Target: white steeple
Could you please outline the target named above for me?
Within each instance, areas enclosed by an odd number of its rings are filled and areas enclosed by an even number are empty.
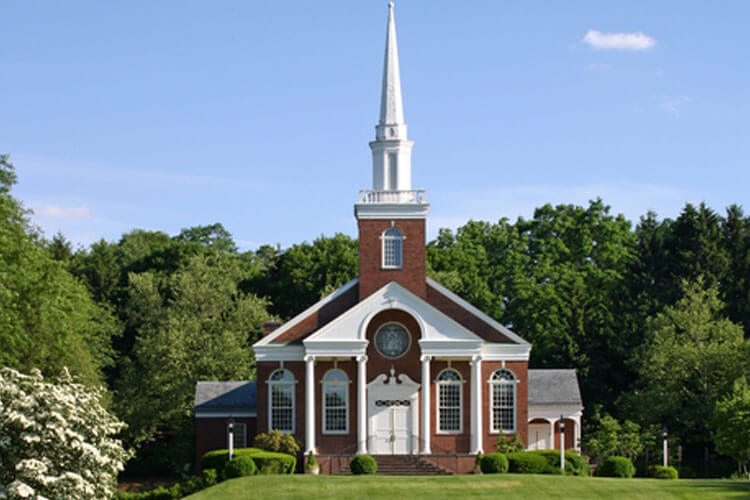
[[[398,52],[393,1],[388,4],[388,17],[386,43],[379,123],[376,127],[376,138],[370,145],[373,156],[373,191],[411,191],[411,153],[413,142],[407,139],[407,127],[404,118]]]

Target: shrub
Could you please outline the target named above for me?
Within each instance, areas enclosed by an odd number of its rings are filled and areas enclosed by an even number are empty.
[[[249,476],[257,473],[257,468],[255,463],[250,456],[243,455],[243,456],[232,457],[234,458],[226,464],[223,470],[223,478],[226,479]]]
[[[540,474],[544,473],[548,464],[546,459],[541,455],[531,452],[518,452],[508,454],[507,457],[509,464],[509,471],[515,473],[523,473]]]
[[[308,455],[307,466],[309,468],[313,468],[319,465],[316,459],[315,455],[311,450]]]
[[[116,478],[131,454],[124,449],[118,437],[124,426],[104,405],[105,394],[103,389],[88,387],[76,382],[66,370],[58,379],[46,380],[36,368],[29,376],[6,367],[0,370],[0,497],[95,498],[112,498],[116,489]]]
[[[565,473],[569,475],[586,476],[590,476],[590,467],[584,458],[573,450],[569,450],[564,453],[565,459]],[[545,474],[561,474],[560,465],[560,453],[556,450],[537,450],[528,452],[536,454],[545,458],[547,465],[544,471]]]
[[[217,483],[218,475],[216,468],[208,468],[202,470],[201,474],[201,478],[202,486],[206,488],[216,484]]]
[[[653,478],[660,479],[678,479],[678,471],[674,467],[670,466],[655,465],[650,467],[649,468],[649,476]]]
[[[480,460],[480,468],[483,473],[504,473],[508,471],[509,465],[508,459],[503,453],[489,453],[482,456]]]
[[[300,452],[300,445],[294,436],[290,434],[284,433],[275,429],[267,433],[261,433],[257,435],[254,440],[254,446],[263,450],[284,453],[295,456]]]
[[[580,476],[591,476],[591,469],[589,465],[588,461],[577,452],[572,450],[570,450],[565,452],[565,456],[566,462],[570,462],[573,475]],[[568,469],[566,464],[566,473]]]
[[[350,469],[352,473],[356,475],[367,474],[375,474],[377,471],[377,463],[375,459],[370,455],[364,454],[360,454],[355,456],[350,463]]]
[[[512,437],[502,434],[497,438],[496,445],[497,452],[505,454],[517,452],[521,452],[525,450],[525,446],[520,437],[519,433],[514,433]]]
[[[293,474],[295,470],[297,461],[295,456],[284,453],[274,452],[251,448],[248,450],[253,450],[250,455],[261,474]]]
[[[194,476],[189,478],[181,484],[181,496],[187,496],[199,491],[206,487],[203,482],[201,477]]]
[[[296,467],[296,457],[284,453],[272,452],[263,450],[256,448],[239,448],[234,450],[234,457],[246,456],[252,459],[258,471],[264,474],[280,473],[293,474]],[[214,450],[206,453],[201,460],[201,469],[214,469],[218,472],[218,476],[222,478],[222,472],[228,461],[228,450],[225,449],[221,450]]]
[[[597,471],[597,476],[608,477],[631,478],[635,473],[635,468],[631,461],[627,457],[617,456],[611,456],[604,460],[604,461],[599,467]]]

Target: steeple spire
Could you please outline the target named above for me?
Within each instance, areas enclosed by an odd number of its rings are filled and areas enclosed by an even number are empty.
[[[391,0],[388,5],[389,10],[388,15],[385,55],[382,86],[380,117],[377,132],[378,139],[386,138],[384,131],[390,126],[393,130],[404,124],[404,119],[397,40],[394,13],[394,4]],[[402,138],[398,133],[398,138],[406,139],[406,131],[404,126]]]
[[[373,191],[411,191],[411,152],[413,144],[407,137],[407,126],[404,119],[401,84],[393,0],[388,3],[388,16],[386,42],[382,84],[381,103],[379,121],[376,127],[376,138],[370,145],[373,156]]]

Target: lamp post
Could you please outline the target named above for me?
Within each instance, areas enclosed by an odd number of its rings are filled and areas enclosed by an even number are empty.
[[[234,431],[234,419],[230,417],[227,428],[228,432],[228,459],[231,461],[233,457],[234,447],[234,441],[233,437]]]
[[[668,466],[668,432],[666,426],[663,430],[663,466]]]
[[[560,440],[560,467],[563,474],[565,473],[564,438],[565,437],[564,433],[565,429],[564,417],[561,413],[559,422]]]

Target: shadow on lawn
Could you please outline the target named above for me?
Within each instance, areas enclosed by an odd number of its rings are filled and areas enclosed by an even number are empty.
[[[738,494],[742,494],[750,499],[750,481],[728,480],[700,480],[700,484],[691,485],[692,488],[706,490],[712,492],[730,494],[733,496]],[[690,479],[683,479],[687,483],[693,480]]]

